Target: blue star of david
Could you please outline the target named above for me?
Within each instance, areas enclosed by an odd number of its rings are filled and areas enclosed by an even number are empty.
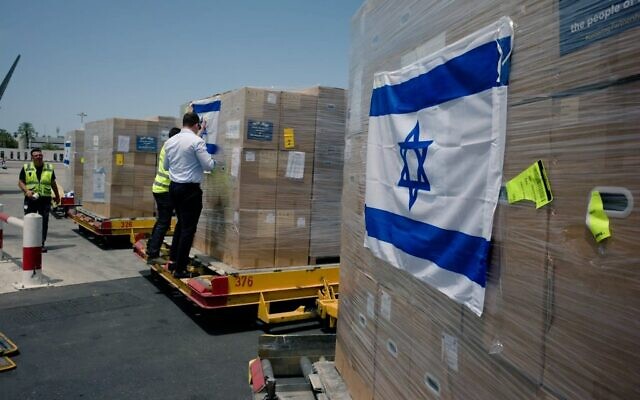
[[[434,142],[432,140],[420,141],[420,134],[419,121],[407,136],[403,142],[399,142],[400,154],[403,160],[404,164],[398,186],[409,188],[409,211],[417,200],[419,190],[430,191],[430,184],[424,168],[424,164],[426,160],[428,147]],[[418,165],[416,173],[416,180],[411,179],[407,157],[408,151],[413,151],[418,161]]]

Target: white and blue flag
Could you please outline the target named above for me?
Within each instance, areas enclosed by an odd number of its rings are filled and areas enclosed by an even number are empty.
[[[513,33],[511,19],[504,17],[495,23],[410,65],[396,71],[377,73],[374,78],[369,124],[365,202],[366,246],[379,258],[431,285],[455,301],[465,305],[477,315],[482,315],[493,218],[500,191],[505,142],[507,94]]]
[[[203,138],[206,144],[207,150],[209,154],[215,154],[218,152],[219,148],[217,140],[218,138],[218,122],[221,105],[220,95],[193,101],[191,104],[193,112],[197,113],[203,123],[205,123],[205,129],[203,133]]]

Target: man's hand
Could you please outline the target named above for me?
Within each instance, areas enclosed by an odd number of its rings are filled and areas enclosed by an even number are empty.
[[[34,194],[34,192],[30,190],[27,190],[25,193],[26,197],[30,198],[31,199],[33,198]]]
[[[60,204],[60,200],[61,200],[59,195],[60,194],[56,193],[54,195],[54,201],[56,204]]]

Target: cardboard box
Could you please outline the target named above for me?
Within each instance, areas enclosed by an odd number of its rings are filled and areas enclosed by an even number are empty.
[[[275,267],[300,266],[309,265],[309,241],[310,219],[310,212],[308,209],[296,210],[295,209],[289,210],[278,209],[276,212],[276,229],[275,252]]]
[[[231,167],[231,175],[233,178],[232,199],[231,203],[233,208],[254,209],[274,209],[276,206],[276,186],[277,152],[270,150],[262,150],[244,149],[239,152],[239,157],[232,156]]]
[[[554,100],[555,115],[552,142],[555,157],[549,171],[554,191],[553,213],[550,219],[549,258],[553,276],[549,325],[546,337],[545,386],[564,397],[602,399],[627,399],[640,397],[640,370],[632,366],[640,365],[640,300],[637,283],[640,277],[636,262],[640,257],[640,247],[637,242],[640,224],[637,201],[631,209],[624,195],[619,195],[618,202],[605,201],[605,209],[620,210],[609,218],[611,237],[598,244],[585,223],[591,191],[599,187],[602,195],[609,196],[622,189],[637,199],[640,194],[640,142],[637,129],[640,122],[640,107],[638,103],[640,84],[636,82],[594,91],[578,96]],[[620,215],[626,206],[629,215]]]
[[[170,117],[155,117],[155,120],[139,120],[115,118],[87,123],[84,138],[83,191],[82,196],[85,205],[89,204],[90,210],[106,218],[127,218],[147,216],[153,216],[155,211],[153,198],[149,196],[156,172],[158,144],[162,131],[174,119]],[[97,206],[98,203],[106,203],[103,207]]]
[[[238,210],[233,212],[233,224],[229,224],[226,233],[226,240],[223,258],[224,262],[237,268],[242,269],[267,268],[274,266],[274,259],[276,215],[275,210]]]
[[[311,206],[311,199],[313,176],[313,161],[314,157],[313,153],[308,153],[293,151],[280,151],[278,154],[278,162],[276,192],[276,207],[279,209],[305,209],[310,210]]]
[[[307,153],[313,153],[315,148],[316,132],[316,123],[318,96],[308,94],[292,92],[280,92],[281,101],[280,128],[279,150],[284,151],[299,151]]]
[[[221,94],[222,107],[220,111],[218,131],[219,139],[224,141],[223,149],[234,147],[271,150],[279,149],[280,115],[280,92],[269,90],[253,88],[243,88]]]
[[[346,93],[343,89],[322,87],[317,87],[317,93],[318,97],[317,106],[313,176],[311,216],[310,248],[309,252],[312,259],[330,258],[340,256],[340,225],[335,222],[341,220],[341,199],[343,179],[346,109]]]

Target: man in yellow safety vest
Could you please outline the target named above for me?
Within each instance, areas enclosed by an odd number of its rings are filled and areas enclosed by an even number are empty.
[[[19,179],[19,187],[25,193],[24,206],[24,214],[33,213],[41,214],[43,223],[42,228],[42,252],[48,251],[44,246],[46,240],[48,228],[48,223],[52,197],[51,195],[53,190],[55,203],[60,203],[60,195],[57,187],[55,173],[51,164],[43,162],[43,154],[40,148],[32,148],[31,153],[32,162],[24,164],[20,172]]]
[[[164,261],[160,258],[160,250],[164,237],[170,226],[172,216],[174,208],[171,202],[169,195],[170,178],[168,172],[164,167],[165,147],[163,146],[159,154],[157,171],[152,188],[153,195],[157,206],[157,217],[150,238],[147,243],[147,262],[150,264],[160,264]],[[180,132],[180,128],[174,127],[169,131],[169,138]]]

